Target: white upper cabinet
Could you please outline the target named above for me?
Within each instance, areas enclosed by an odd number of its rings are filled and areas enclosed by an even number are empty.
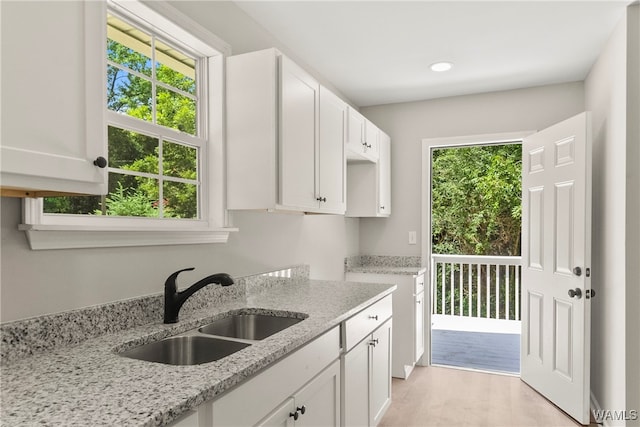
[[[279,119],[280,141],[280,166],[279,170],[280,198],[280,204],[292,208],[300,210],[314,210],[319,207],[316,182],[316,152],[319,136],[318,132],[319,110],[319,84],[303,70],[287,58],[280,55],[280,115]]]
[[[383,132],[379,130],[379,158],[377,163],[363,162],[352,162],[347,165],[347,210],[346,215],[352,217],[388,217],[391,213],[391,185],[390,138]]]
[[[373,123],[366,119],[365,124],[365,134],[366,154],[374,160],[378,159],[379,155],[379,140],[381,132]]]
[[[106,194],[107,164],[97,158],[107,159],[104,114],[106,87],[103,67],[106,47],[106,15],[104,2],[1,2],[2,54],[1,136],[0,145],[2,195],[36,196],[53,193]]]
[[[350,107],[348,109],[347,138],[345,147],[348,161],[362,161],[375,162],[378,158],[378,143],[377,128],[356,110]]]
[[[268,49],[227,58],[227,205],[229,209],[254,209],[283,210],[322,213],[344,213],[344,138],[345,108],[324,89],[324,102],[320,87],[315,79],[294,63],[274,49]]]
[[[320,91],[320,125],[318,166],[319,176],[317,181],[318,187],[316,193],[321,201],[320,205],[323,210],[344,215],[346,207],[346,162],[344,146],[347,122],[347,104],[323,86]]]

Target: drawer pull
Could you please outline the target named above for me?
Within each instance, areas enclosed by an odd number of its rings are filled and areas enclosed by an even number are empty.
[[[299,416],[299,412],[297,411],[295,412],[290,412],[289,417],[293,417],[295,419],[293,420],[298,420]]]
[[[300,413],[300,414],[304,415],[306,411],[306,406],[303,405],[302,407],[297,407],[296,411],[299,411]]]
[[[378,315],[370,315],[369,318],[370,319],[374,320],[378,320]]]

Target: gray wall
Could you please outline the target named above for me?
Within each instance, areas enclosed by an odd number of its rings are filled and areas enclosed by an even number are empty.
[[[392,179],[392,216],[387,219],[370,218],[360,220],[360,249],[362,254],[383,255],[421,255],[421,181],[422,155],[421,142],[423,138],[451,137],[524,131],[541,129],[584,111],[584,100],[583,83],[572,83],[474,95],[438,99],[426,101],[394,104],[362,108],[361,112],[391,137]],[[408,233],[411,229],[419,232],[417,245],[408,245]]]
[[[184,285],[212,272],[226,271],[234,275],[249,274],[299,263],[311,264],[311,278],[342,280],[344,257],[358,254],[358,220],[337,216],[282,214],[270,214],[259,212],[238,212],[232,214],[232,223],[241,230],[231,235],[227,244],[41,251],[30,251],[24,233],[16,229],[22,218],[20,200],[1,198],[1,227],[0,321],[8,321],[160,292],[167,276],[175,270],[191,266],[196,267],[196,272],[184,274]],[[296,59],[285,47],[231,2],[178,2],[172,4],[231,45],[234,54],[275,46]],[[330,83],[315,73],[319,81],[330,87]]]
[[[638,62],[640,54],[638,6],[628,8],[628,17],[620,22],[585,81],[586,101],[587,109],[593,112],[593,270],[592,286],[598,293],[592,304],[592,393],[602,409],[621,410],[640,410],[638,361],[640,357],[638,347],[640,342],[638,308],[640,302],[638,286],[640,251],[639,221],[640,181],[638,174],[639,151],[638,110],[639,71]],[[640,425],[637,421],[626,425]]]

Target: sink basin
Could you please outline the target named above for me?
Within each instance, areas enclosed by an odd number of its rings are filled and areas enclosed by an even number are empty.
[[[179,336],[165,339],[136,347],[119,354],[122,356],[146,361],[155,362],[173,365],[195,365],[209,362],[221,359],[250,345],[250,344],[207,337],[199,336]]]
[[[302,318],[287,317],[259,314],[235,314],[215,321],[199,329],[201,333],[248,340],[262,340],[303,320]]]

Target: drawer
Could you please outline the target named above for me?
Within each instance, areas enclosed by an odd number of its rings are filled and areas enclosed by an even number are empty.
[[[425,274],[421,274],[414,278],[415,284],[414,291],[414,295],[416,295],[424,291],[425,283]]]
[[[213,426],[237,427],[253,426],[294,393],[324,369],[339,358],[339,328],[335,327],[328,332],[312,341],[226,393],[213,402]]]
[[[392,316],[392,295],[389,295],[361,311],[349,319],[345,323],[345,351],[348,351],[368,335],[370,334]]]

